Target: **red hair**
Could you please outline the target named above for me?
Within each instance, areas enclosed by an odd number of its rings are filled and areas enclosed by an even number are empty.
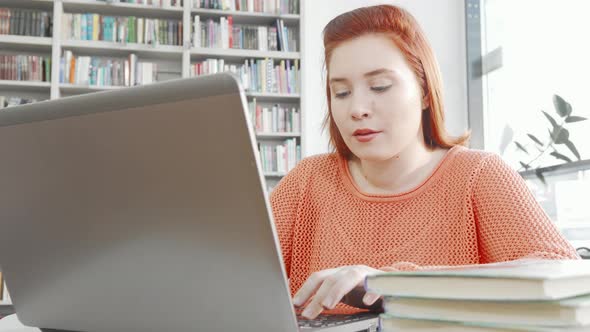
[[[466,145],[470,135],[468,132],[459,137],[453,137],[449,136],[444,126],[444,109],[442,95],[442,83],[438,64],[433,52],[424,34],[414,17],[404,9],[391,5],[379,5],[377,6],[363,7],[341,14],[329,22],[324,29],[325,62],[329,77],[329,62],[334,49],[344,42],[371,33],[381,33],[389,37],[401,51],[414,73],[421,88],[426,107],[422,114],[422,121],[424,140],[427,146],[433,148],[438,147],[449,148],[455,145]],[[331,107],[331,93],[328,76],[326,83],[326,89],[328,105],[328,112],[324,121],[324,128],[329,125],[330,142],[337,152],[346,158],[350,158],[352,153],[345,143],[333,119]]]

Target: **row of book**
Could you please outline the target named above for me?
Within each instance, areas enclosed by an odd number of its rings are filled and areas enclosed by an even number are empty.
[[[181,21],[175,20],[134,17],[129,17],[109,16],[90,13],[77,14],[65,13],[62,19],[62,35],[64,39],[68,39],[98,41],[106,41],[122,43],[134,43],[154,45],[174,45],[178,46],[182,45],[183,25]]]
[[[130,54],[127,59],[119,58],[120,59],[91,56],[76,56],[70,51],[65,51],[60,63],[60,82],[88,86],[129,86],[149,84],[156,81],[157,73],[157,64],[150,62],[139,62],[136,54]]]
[[[12,96],[0,96],[0,109],[7,108],[13,106],[21,105],[26,104],[37,102],[37,100],[32,98],[24,98]],[[2,297],[2,293],[1,289],[2,287],[1,282],[0,285],[0,300]]]
[[[292,94],[296,94],[300,92],[301,73],[298,60],[281,60],[276,63],[274,59],[249,59],[245,60],[243,65],[226,64],[224,59],[206,59],[206,60],[192,64],[190,70],[191,76],[197,76],[213,74],[221,72],[231,72],[240,78],[245,90],[250,92]]]
[[[151,6],[156,7],[165,8],[172,7],[179,8],[183,7],[183,0],[97,0],[99,1],[113,3],[121,3],[134,4]]]
[[[0,34],[21,35],[26,36],[47,37],[51,37],[52,35],[53,18],[51,13],[40,11],[29,10],[9,8],[0,8]]]
[[[389,272],[367,277],[365,286],[369,291],[383,296],[384,312],[381,317],[382,331],[437,331],[492,332],[525,331],[558,332],[590,332],[590,260],[544,260],[522,259],[514,261],[477,265],[459,266],[412,271]]]
[[[299,0],[193,0],[193,8],[199,8],[221,10],[252,12],[276,14],[295,14],[299,13]]]
[[[234,24],[232,16],[224,17],[220,17],[218,22],[213,19],[209,19],[202,21],[199,15],[193,17],[193,47],[248,49],[266,51],[297,51],[297,29],[292,27],[285,27],[283,19],[277,19],[273,26],[247,25],[242,25]]]
[[[265,107],[257,102],[256,98],[252,98],[254,99],[248,104],[252,126],[257,133],[301,133],[300,110],[301,109],[293,107],[286,107],[279,104],[275,104],[270,107]]]
[[[258,147],[261,159],[263,172],[267,172],[286,173],[292,170],[301,158],[301,150],[295,137],[284,141],[283,144],[276,144],[260,142],[258,143]]]
[[[47,82],[51,82],[51,61],[50,57],[30,55],[0,55],[0,80],[34,81]]]

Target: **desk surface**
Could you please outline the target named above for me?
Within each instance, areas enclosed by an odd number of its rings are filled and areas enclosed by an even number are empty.
[[[24,326],[19,320],[16,314],[12,314],[0,319],[0,331],[3,332],[40,332],[41,329]]]

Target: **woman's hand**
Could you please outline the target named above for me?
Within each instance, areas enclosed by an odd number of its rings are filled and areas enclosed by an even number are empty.
[[[364,287],[364,281],[366,276],[384,272],[364,265],[356,265],[354,266],[346,266],[314,272],[303,285],[296,294],[293,300],[294,305],[300,307],[311,299],[302,314],[306,318],[311,319],[315,318],[321,313],[323,309],[332,309],[350,292],[357,287]],[[379,295],[371,293],[365,293],[363,297],[363,303],[368,306],[372,305],[379,299]]]

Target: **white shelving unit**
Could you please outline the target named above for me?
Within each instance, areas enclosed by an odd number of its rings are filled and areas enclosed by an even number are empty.
[[[4,282],[5,281],[2,281],[3,285],[0,286],[3,287],[3,293],[0,297],[0,317],[4,312],[9,311],[13,311],[11,310],[12,303],[9,295],[6,288],[4,287],[6,286]]]
[[[301,35],[301,16],[296,14],[275,14],[205,9],[195,9],[192,5],[193,0],[184,0],[184,7],[161,8],[152,6],[122,3],[112,3],[93,0],[0,0],[0,7],[45,10],[53,13],[53,38],[6,35],[0,35],[0,54],[37,54],[51,57],[51,82],[13,81],[0,80],[0,95],[18,95],[19,93],[33,95],[39,99],[55,99],[66,96],[123,88],[104,86],[83,86],[59,83],[60,59],[66,49],[76,54],[97,56],[126,57],[133,52],[141,59],[171,63],[178,68],[175,75],[186,78],[190,76],[190,66],[192,62],[210,58],[223,59],[228,62],[241,63],[248,59],[301,60],[301,42],[298,41],[299,52],[285,52],[232,49],[196,48],[191,45],[193,15],[199,15],[203,21],[210,18],[217,19],[223,16],[232,16],[235,24],[271,25],[277,18],[283,19],[286,26],[297,27]],[[63,13],[95,13],[116,16],[131,16],[181,20],[183,24],[183,46],[132,44],[126,44],[103,41],[63,40],[61,30]],[[252,92],[247,94],[248,101],[256,98],[257,103],[269,105],[279,103],[298,107],[300,111],[300,123],[304,123],[305,110],[302,109],[302,96],[298,94],[258,93]],[[261,141],[278,142],[295,137],[299,146],[303,148],[304,132],[299,133],[259,133],[256,138]],[[265,173],[268,182],[276,182],[285,174],[279,173]],[[305,155],[302,149],[301,156]],[[302,0],[299,7],[303,6]]]

